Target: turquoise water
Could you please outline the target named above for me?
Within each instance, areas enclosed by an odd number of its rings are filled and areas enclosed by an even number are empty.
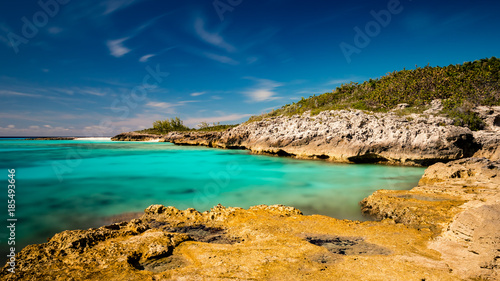
[[[31,141],[7,139],[0,139],[0,165],[4,184],[0,208],[4,223],[7,224],[7,169],[16,169],[16,243],[19,248],[28,244],[45,242],[47,238],[65,229],[78,229],[100,226],[103,217],[129,212],[143,211],[150,204],[164,204],[183,209],[191,207],[204,211],[219,203],[228,206],[247,207],[260,204],[282,204],[297,207],[306,214],[321,214],[343,219],[363,219],[358,202],[378,189],[408,189],[416,185],[423,172],[424,168],[397,167],[377,165],[352,165],[255,155],[241,150],[223,150],[200,147],[175,146],[169,143],[120,142],[79,140],[71,141]],[[2,255],[7,249],[7,227],[1,227],[0,239]]]

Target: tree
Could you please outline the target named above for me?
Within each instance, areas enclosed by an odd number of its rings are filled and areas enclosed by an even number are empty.
[[[171,118],[164,120],[158,120],[154,122],[153,123],[153,129],[161,133],[167,133],[173,131],[184,131],[189,130],[189,128],[183,125],[183,121],[178,117],[174,117],[176,118]]]

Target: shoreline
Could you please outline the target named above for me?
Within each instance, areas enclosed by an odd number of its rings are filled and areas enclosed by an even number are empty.
[[[306,277],[310,280],[353,279],[382,279],[390,276],[399,280],[449,280],[472,279],[497,280],[500,276],[500,261],[497,257],[500,246],[500,128],[490,126],[489,130],[473,132],[466,128],[449,125],[441,126],[442,117],[433,117],[423,123],[423,117],[405,121],[395,115],[372,115],[356,111],[327,112],[314,119],[301,116],[283,117],[246,124],[221,132],[174,132],[164,135],[125,133],[112,137],[113,141],[146,141],[157,140],[182,145],[194,145],[230,149],[246,149],[257,154],[270,153],[274,155],[339,162],[428,166],[418,185],[409,190],[378,190],[360,202],[362,212],[379,219],[375,221],[359,221],[343,220],[321,215],[304,215],[297,208],[280,205],[260,205],[245,209],[218,205],[203,213],[191,208],[184,210],[158,205],[148,206],[140,218],[123,217],[124,221],[89,230],[69,230],[56,234],[46,243],[27,246],[19,254],[21,279],[52,278],[56,269],[59,278],[72,277],[79,280],[108,278],[138,280],[179,279],[198,279],[202,276],[216,280],[228,278],[239,280]],[[347,129],[338,131],[322,131],[322,126]],[[7,273],[4,266],[0,275],[14,281]],[[365,128],[355,132],[348,127]],[[403,131],[397,126],[407,122]]]
[[[142,280],[210,277],[214,279],[229,278],[240,280],[304,276],[304,265],[309,280],[326,280],[344,278],[357,279],[378,279],[388,275],[398,280],[454,280],[479,278],[494,280],[500,276],[495,244],[500,245],[500,173],[500,162],[481,158],[468,158],[444,164],[440,162],[428,168],[416,187],[405,191],[377,191],[362,201],[364,212],[379,215],[378,221],[358,221],[342,220],[320,215],[304,215],[298,209],[281,205],[260,205],[245,209],[218,205],[202,213],[192,209],[181,210],[160,205],[148,206],[141,217],[87,230],[68,230],[54,235],[47,243],[27,246],[19,254],[20,279],[12,279],[6,272],[6,266],[0,274],[8,280],[46,279],[56,272],[60,278],[72,277],[78,280],[93,279],[111,275],[116,279]]]

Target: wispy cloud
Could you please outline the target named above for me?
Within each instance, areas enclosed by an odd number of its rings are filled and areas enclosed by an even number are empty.
[[[27,127],[19,128],[13,125],[9,125],[6,127],[0,127],[0,135],[5,136],[35,136],[33,135],[40,136],[65,136],[77,135],[78,133],[70,129],[58,126],[59,127],[51,127],[49,128],[37,126],[31,126]]]
[[[193,92],[195,93],[191,93],[190,96],[197,97],[195,96],[200,96],[206,93],[207,92]]]
[[[147,54],[142,56],[139,60],[141,62],[146,62],[152,57],[160,55],[168,51],[176,48],[176,46],[172,46],[163,49],[156,53]]]
[[[226,50],[228,52],[235,52],[236,48],[230,44],[225,41],[223,37],[216,33],[212,33],[208,32],[205,28],[205,23],[202,18],[197,18],[194,25],[196,33],[201,39],[210,44]]]
[[[238,65],[239,63],[239,62],[229,57],[206,52],[204,53],[203,53],[205,57],[221,63],[232,65]]]
[[[4,90],[0,90],[0,96],[16,96],[31,97],[35,97],[40,98],[44,97],[42,95],[26,93],[16,91]]]
[[[109,0],[102,2],[102,4],[105,8],[103,15],[106,15],[114,12],[120,9],[127,7],[133,3],[137,1],[135,0]]]
[[[277,94],[273,91],[278,87],[283,86],[283,84],[271,80],[265,79],[260,79],[249,77],[245,78],[256,81],[257,85],[246,91],[243,93],[249,98],[248,102],[265,102],[275,100],[281,98],[274,95]]]
[[[95,88],[82,88],[84,89],[79,89],[79,93],[80,92],[84,94],[88,94],[96,96],[106,96],[106,90],[99,89]]]
[[[110,54],[115,57],[120,57],[130,52],[131,50],[123,45],[123,42],[129,39],[129,37],[126,37],[114,40],[109,40],[105,43],[110,51]]]
[[[183,106],[189,103],[200,102],[196,100],[191,100],[189,101],[178,101],[173,103],[171,102],[165,102],[151,101],[145,104],[145,107],[150,108],[154,111],[161,111],[164,113],[172,114],[176,113],[175,108],[178,107]]]
[[[173,103],[163,102],[149,102],[144,106],[150,107],[162,109],[167,109],[175,106],[177,105]]]
[[[149,59],[150,58],[156,55],[154,54],[148,54],[143,56],[138,60],[141,62],[147,62]]]

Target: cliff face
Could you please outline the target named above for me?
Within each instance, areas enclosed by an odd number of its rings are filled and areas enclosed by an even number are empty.
[[[264,153],[301,158],[324,159],[339,162],[370,163],[383,163],[407,165],[428,165],[441,161],[449,161],[474,156],[489,158],[493,160],[500,159],[499,143],[500,139],[500,130],[492,130],[500,127],[491,123],[491,130],[474,132],[464,127],[453,126],[453,120],[430,114],[415,114],[400,116],[394,113],[374,113],[370,114],[355,110],[351,111],[342,110],[340,111],[326,111],[314,116],[308,115],[287,117],[281,116],[241,125],[223,132],[202,133],[198,132],[173,132],[163,136],[162,140],[185,145],[204,145],[212,147],[249,149],[254,153]]]

